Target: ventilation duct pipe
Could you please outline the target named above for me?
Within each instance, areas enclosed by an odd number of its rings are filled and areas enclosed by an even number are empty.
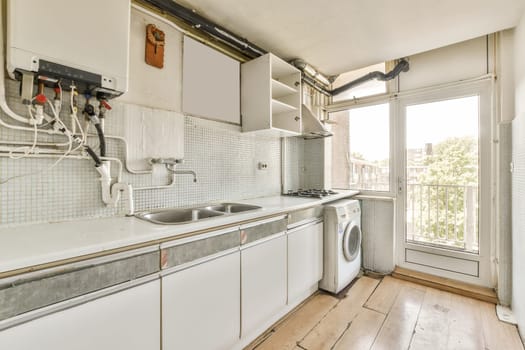
[[[291,64],[302,71],[307,74],[314,79],[323,84],[326,86],[332,83],[335,77],[328,78],[318,71],[313,67],[301,59],[295,59],[289,62]]]
[[[371,72],[361,77],[332,90],[328,90],[325,86],[332,82],[333,78],[327,78],[319,72],[302,60],[300,59],[296,59],[290,62],[292,64],[303,72],[303,81],[320,92],[328,96],[334,96],[361,84],[374,79],[382,81],[388,81],[395,78],[402,72],[407,72],[409,69],[409,64],[407,60],[403,59],[396,65],[392,71],[385,73],[378,71]]]
[[[176,3],[172,0],[142,0],[147,3],[148,3],[169,14],[179,18],[189,24],[193,27],[210,35],[218,39],[251,58],[255,58],[268,53],[266,51],[220,26],[199,15],[192,10],[182,6]]]
[[[386,74],[378,71],[371,72],[359,78],[345,84],[337,88],[330,91],[331,95],[334,96],[339,94],[347,90],[371,80],[376,79],[380,81],[388,81],[393,79],[398,76],[402,72],[407,72],[409,69],[409,63],[403,58],[394,68],[394,69]]]

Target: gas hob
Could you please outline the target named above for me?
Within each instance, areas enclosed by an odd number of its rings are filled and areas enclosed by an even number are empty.
[[[299,189],[297,190],[289,190],[283,195],[290,196],[302,197],[317,198],[323,198],[332,195],[336,194],[338,193],[331,190],[317,189]]]

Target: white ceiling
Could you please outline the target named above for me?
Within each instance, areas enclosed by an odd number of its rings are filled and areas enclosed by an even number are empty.
[[[299,0],[175,0],[183,5],[196,10],[201,15],[245,38],[264,49],[272,52],[286,60],[301,58],[329,76],[392,59],[400,58],[513,27],[517,24],[525,8],[525,0]]]

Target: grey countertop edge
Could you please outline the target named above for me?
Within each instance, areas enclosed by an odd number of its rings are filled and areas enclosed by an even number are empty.
[[[234,202],[261,205],[263,209],[219,217],[192,223],[177,225],[158,225],[133,217],[120,217],[98,218],[0,228],[0,277],[21,273],[43,268],[48,264],[52,266],[66,263],[71,259],[77,259],[106,255],[123,249],[156,244],[212,229],[235,225],[248,221],[302,209],[357,195],[359,191],[343,190],[338,190],[338,194],[320,199],[303,198],[284,196],[272,196],[236,201]]]

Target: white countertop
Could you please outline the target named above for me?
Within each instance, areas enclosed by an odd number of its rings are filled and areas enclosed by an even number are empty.
[[[151,242],[164,239],[175,238],[179,235],[223,225],[230,225],[238,222],[300,209],[336,200],[357,194],[357,191],[338,190],[338,194],[320,199],[277,196],[257,198],[234,202],[251,204],[261,206],[263,209],[211,218],[193,223],[174,225],[158,225],[133,217],[115,217],[19,226],[10,228],[0,228],[0,273],[73,258],[89,254],[95,254],[124,247]]]

